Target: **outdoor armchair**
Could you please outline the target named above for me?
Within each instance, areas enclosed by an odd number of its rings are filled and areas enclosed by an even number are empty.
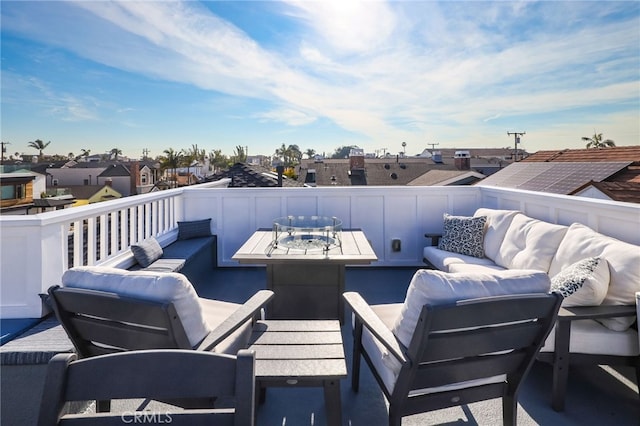
[[[250,426],[254,424],[255,374],[255,355],[253,351],[241,350],[236,356],[189,350],[147,350],[116,353],[77,360],[77,354],[58,354],[49,362],[38,424],[40,426],[49,426],[71,422],[75,425],[120,425],[130,423],[164,423],[179,426],[211,425]],[[127,411],[108,413],[97,413],[90,409],[68,414],[66,402],[94,400],[129,400],[138,398],[156,400],[193,398],[197,399],[210,398],[226,401],[219,408],[175,409],[169,406],[146,407],[143,411]]]
[[[531,271],[520,277],[510,274],[502,278],[479,275],[447,274],[436,271],[418,271],[412,280],[404,303],[370,306],[358,293],[348,292],[343,295],[353,313],[354,329],[352,388],[357,392],[359,385],[360,357],[364,358],[389,402],[389,425],[400,425],[402,417],[419,413],[495,398],[503,398],[503,424],[516,424],[518,390],[554,323],[561,301],[561,295],[547,293],[548,277]],[[521,294],[509,294],[519,288]]]

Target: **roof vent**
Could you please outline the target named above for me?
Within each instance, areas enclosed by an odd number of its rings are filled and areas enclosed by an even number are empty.
[[[384,166],[385,169],[388,170],[390,169],[390,165],[387,163],[385,163]]]
[[[396,173],[395,172],[390,174],[391,179],[396,180],[398,177]]]
[[[399,167],[402,169],[406,169],[407,167],[408,166],[404,163],[400,163]]]

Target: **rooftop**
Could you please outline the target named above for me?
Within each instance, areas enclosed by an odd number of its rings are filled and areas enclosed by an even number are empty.
[[[397,187],[391,191],[387,187],[299,188],[227,188],[220,182],[164,191],[71,209],[28,216],[0,217],[3,333],[6,319],[41,316],[42,306],[38,295],[59,280],[67,265],[98,264],[116,259],[128,253],[130,244],[152,234],[161,240],[172,237],[177,221],[211,218],[214,232],[218,235],[218,268],[213,275],[193,284],[201,296],[241,303],[257,290],[267,286],[264,267],[242,267],[230,257],[257,228],[269,226],[273,218],[288,215],[334,215],[343,219],[345,227],[357,227],[365,232],[379,260],[371,266],[347,268],[346,291],[359,291],[370,304],[402,302],[413,272],[424,266],[421,253],[426,242],[423,234],[441,231],[443,212],[469,216],[479,207],[520,210],[535,218],[565,225],[575,222],[587,223],[596,230],[634,244],[640,244],[640,218],[638,205],[514,189],[471,186],[449,187]],[[543,363],[536,363],[519,396],[519,425],[549,424],[558,425],[597,424],[636,425],[640,414],[637,383],[632,368],[587,367],[571,369],[566,409],[563,413],[555,413],[550,407],[551,367]],[[266,403],[258,408],[258,425],[324,425],[324,404],[321,390],[313,388],[299,389],[269,389]],[[386,425],[386,402],[367,367],[363,364],[360,393],[350,391],[350,377],[341,382],[343,425]],[[501,424],[502,415],[500,401],[492,400],[405,418],[404,425],[446,424],[463,423],[483,425]],[[342,330],[349,372],[351,368],[351,323],[346,320]],[[389,242],[394,238],[402,239],[402,252],[394,252]],[[75,247],[89,247],[85,250],[70,250],[72,240]],[[86,229],[70,236],[69,229]]]

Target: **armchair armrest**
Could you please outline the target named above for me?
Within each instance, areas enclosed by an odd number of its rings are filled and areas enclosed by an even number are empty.
[[[260,290],[255,294],[226,319],[217,327],[209,333],[196,349],[207,351],[211,350],[221,342],[228,337],[250,319],[255,316],[258,311],[274,296],[274,292],[269,290]]]
[[[425,237],[430,239],[431,241],[431,245],[434,246],[438,246],[440,240],[442,236],[441,234],[427,233],[424,234]]]
[[[406,349],[403,348],[395,336],[371,308],[358,292],[345,292],[343,296],[346,302],[352,310],[358,320],[388,349],[390,353],[402,363],[406,363],[408,359],[405,355]]]
[[[601,305],[597,306],[584,306],[566,307],[560,308],[558,315],[558,321],[571,321],[585,319],[594,319],[609,318],[633,316],[637,315],[636,309],[636,305]]]

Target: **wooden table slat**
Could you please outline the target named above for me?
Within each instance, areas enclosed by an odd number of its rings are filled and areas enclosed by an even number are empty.
[[[341,359],[345,358],[344,352],[342,344],[333,344],[329,345],[288,345],[284,346],[278,345],[252,345],[251,349],[255,351],[257,360],[274,359],[279,359],[283,360],[288,359],[328,359],[332,358]]]
[[[257,322],[254,328],[254,332],[260,331],[262,332],[267,331],[271,332],[280,331],[299,331],[310,332],[331,331],[335,331],[340,329],[339,321],[335,320],[314,320],[310,321],[292,320],[276,320],[272,321],[268,320],[262,320]]]
[[[336,331],[332,332],[279,332],[253,333],[251,337],[250,344],[258,344],[265,345],[269,344],[274,345],[298,345],[305,344],[312,345],[333,344],[342,343],[342,337],[340,331]]]
[[[261,381],[269,378],[278,379],[301,378],[309,378],[321,380],[324,378],[343,378],[347,376],[346,364],[344,359],[327,359],[321,360],[315,359],[313,360],[262,360],[256,363],[256,375]]]

